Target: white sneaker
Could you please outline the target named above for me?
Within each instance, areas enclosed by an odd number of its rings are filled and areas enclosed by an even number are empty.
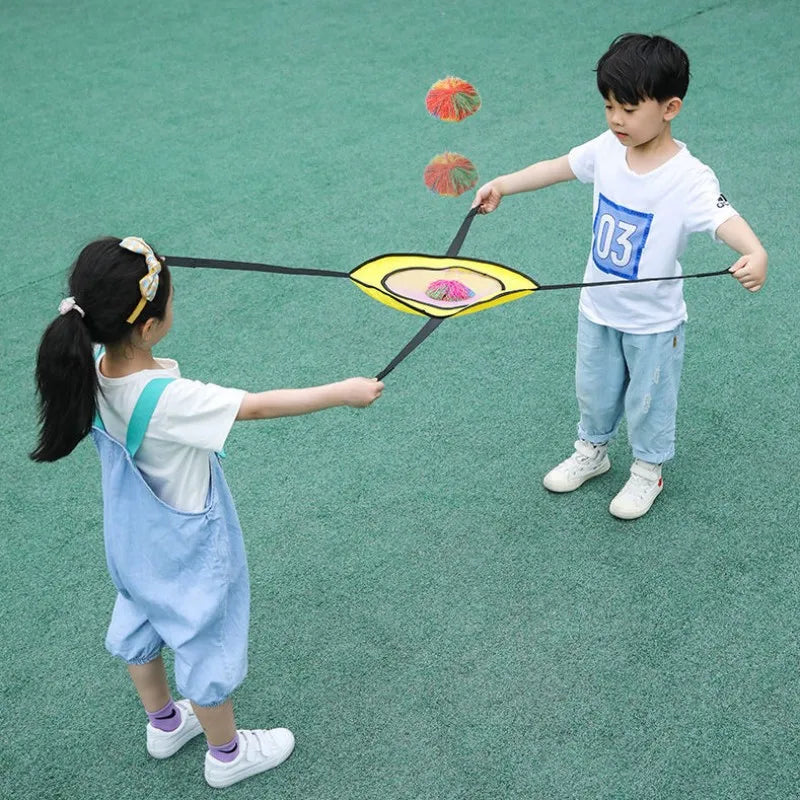
[[[205,759],[205,779],[210,786],[217,788],[227,787],[244,779],[275,767],[287,759],[294,749],[295,740],[291,731],[282,727],[268,730],[237,730],[240,752],[234,760],[226,763],[217,759],[208,752]]]
[[[181,715],[181,724],[173,732],[166,732],[154,727],[151,723],[147,723],[147,751],[153,758],[162,759],[172,756],[185,744],[203,731],[202,727],[193,710],[190,701],[186,699],[175,701]]]
[[[583,440],[576,440],[575,445],[575,452],[568,458],[552,469],[544,476],[543,481],[544,487],[553,492],[563,493],[575,490],[588,480],[603,474],[609,470],[611,465],[607,453],[607,444],[595,445]]]
[[[661,465],[649,463],[636,458],[630,470],[631,475],[625,485],[612,501],[609,508],[611,514],[621,519],[635,519],[645,515],[663,488],[663,480],[661,474]]]

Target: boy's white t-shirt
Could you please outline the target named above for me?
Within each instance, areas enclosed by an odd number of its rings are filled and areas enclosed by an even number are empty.
[[[713,171],[692,155],[682,142],[677,142],[680,151],[659,167],[645,174],[634,173],[627,165],[625,146],[608,130],[596,138],[572,149],[568,155],[570,167],[579,181],[594,183],[592,242],[583,282],[592,282],[682,275],[680,259],[690,234],[705,231],[714,237],[718,226],[737,214],[721,193],[719,183]],[[587,287],[581,290],[579,309],[591,321],[629,333],[645,334],[669,331],[687,319],[682,280],[651,282],[633,286]]]
[[[177,379],[167,385],[154,411],[143,442],[133,460],[156,495],[170,506],[182,511],[197,512],[205,508],[210,480],[210,455],[221,450],[239,411],[245,391],[181,378],[177,362],[171,359],[156,358],[162,369],[145,370],[119,378],[105,377],[100,370],[101,358],[96,362],[100,390],[97,396],[98,411],[108,434],[124,445],[129,421],[136,403],[145,385],[154,378],[172,377]]]

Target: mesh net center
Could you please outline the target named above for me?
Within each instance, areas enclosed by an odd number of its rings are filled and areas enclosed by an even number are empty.
[[[392,272],[384,280],[384,286],[395,295],[402,298],[441,308],[465,307],[474,304],[499,293],[505,288],[500,280],[479,272],[461,267],[449,267],[441,269],[435,269],[423,267],[410,267]],[[472,295],[466,298],[454,296],[462,293],[443,292],[443,297],[432,296],[440,293],[431,291],[431,287],[441,286],[443,282],[451,282],[465,287]]]

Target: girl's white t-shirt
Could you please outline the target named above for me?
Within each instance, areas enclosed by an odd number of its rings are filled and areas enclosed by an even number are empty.
[[[154,378],[172,377],[176,379],[167,385],[154,411],[143,442],[133,460],[156,495],[170,506],[182,511],[197,512],[205,508],[210,480],[210,457],[212,453],[221,451],[245,396],[245,391],[181,378],[177,362],[171,359],[156,358],[162,368],[141,371],[121,378],[105,377],[100,370],[101,358],[96,362],[100,390],[97,396],[98,411],[108,434],[124,444],[131,414],[145,385]]]
[[[583,282],[639,279],[682,275],[680,259],[690,234],[704,231],[713,236],[720,225],[737,214],[720,191],[719,181],[713,171],[692,155],[682,142],[676,142],[680,151],[659,167],[644,174],[635,173],[628,167],[625,147],[609,129],[594,139],[571,150],[568,155],[570,167],[579,181],[594,184],[592,240]],[[681,280],[651,282],[633,286],[588,287],[581,290],[580,309],[591,321],[629,333],[645,334],[669,331],[687,319]]]

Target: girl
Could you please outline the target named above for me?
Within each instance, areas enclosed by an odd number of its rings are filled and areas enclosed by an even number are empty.
[[[204,777],[211,786],[224,787],[278,765],[292,753],[295,738],[288,729],[237,731],[230,696],[246,674],[249,607],[249,583],[241,530],[218,457],[234,421],[304,414],[336,406],[366,407],[381,395],[383,384],[373,379],[356,378],[316,387],[252,393],[181,378],[176,361],[152,357],[152,348],[168,333],[173,319],[171,281],[168,268],[147,243],[137,237],[100,239],[84,247],[70,273],[70,296],[59,305],[59,316],[47,327],[39,347],[36,374],[40,403],[40,438],[31,458],[42,463],[67,456],[90,431],[101,458],[104,505],[104,532],[108,568],[118,592],[106,640],[108,650],[125,661],[147,715],[147,750],[154,758],[167,758],[203,730],[208,740]],[[161,656],[164,644],[174,650],[176,684],[185,700],[172,701]],[[93,342],[105,346],[95,352]]]

